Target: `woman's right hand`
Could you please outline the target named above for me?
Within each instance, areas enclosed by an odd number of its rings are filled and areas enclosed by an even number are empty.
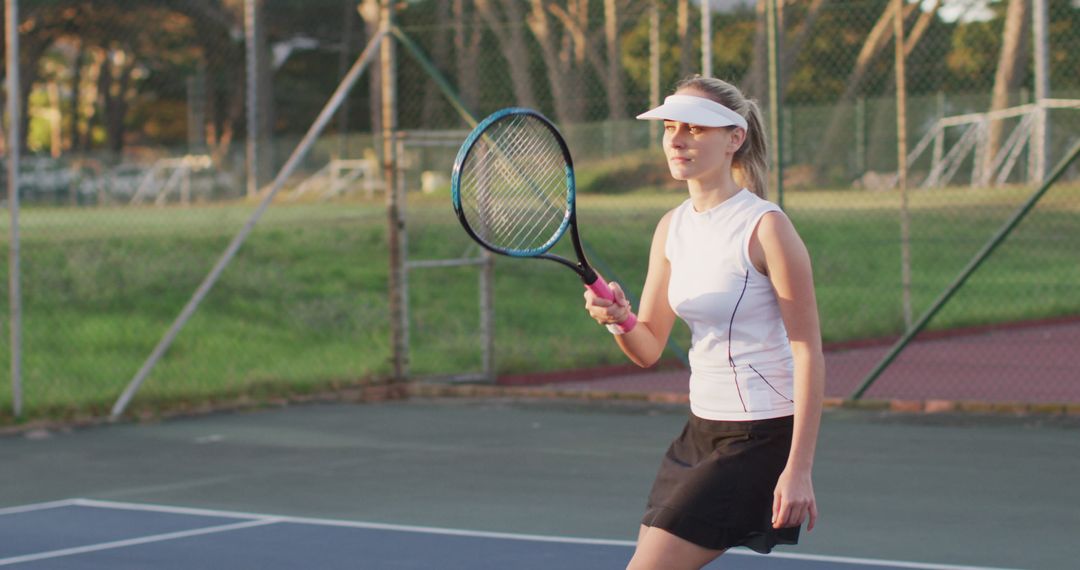
[[[631,314],[631,308],[624,292],[616,281],[608,284],[614,296],[614,300],[609,300],[598,296],[587,287],[584,293],[585,303],[585,308],[591,317],[601,325],[618,324],[627,320]]]

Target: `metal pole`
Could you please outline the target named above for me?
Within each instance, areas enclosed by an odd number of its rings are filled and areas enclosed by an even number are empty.
[[[894,27],[897,122],[897,181],[900,197],[902,308],[906,328],[910,328],[912,323],[910,221],[908,199],[907,176],[906,88],[904,22],[903,0],[893,0],[895,5]]]
[[[781,97],[779,56],[781,52],[779,44],[781,36],[779,26],[777,0],[767,0],[766,7],[766,20],[768,43],[768,75],[770,106],[770,137],[773,143],[772,156],[773,184],[776,190],[777,204],[783,209],[783,171],[781,129],[781,115],[780,111]]]
[[[386,37],[386,30],[382,30],[371,41],[360,56],[344,80],[333,94],[303,138],[284,165],[248,220],[232,241],[163,337],[112,408],[111,417],[114,419],[121,415],[141,385],[217,281],[277,194],[310,150],[374,56],[379,46]]]
[[[855,140],[854,148],[855,158],[855,170],[861,177],[869,169],[866,157],[866,101],[864,97],[858,96],[855,101],[854,117],[853,117],[855,128],[854,136]]]
[[[405,344],[404,309],[404,275],[403,236],[405,229],[405,221],[402,215],[397,188],[397,162],[395,138],[397,125],[396,76],[395,46],[393,41],[383,42],[380,52],[382,99],[382,137],[384,184],[387,195],[387,209],[389,260],[389,295],[393,373],[393,381],[406,380],[408,367],[408,348]],[[383,28],[389,30],[393,27],[394,5],[391,0],[384,0],[380,8]]]
[[[1044,179],[1049,151],[1049,125],[1047,119],[1048,112],[1042,102],[1049,97],[1050,80],[1048,58],[1049,45],[1048,34],[1048,0],[1033,0],[1033,20],[1032,24],[1034,68],[1034,103],[1038,105],[1029,152],[1031,167],[1029,171],[1029,178],[1032,183],[1040,183]]]
[[[411,339],[410,335],[409,274],[407,263],[408,251],[408,235],[406,230],[407,208],[405,177],[403,161],[394,161],[395,174],[394,197],[387,196],[388,203],[396,206],[398,224],[397,240],[399,244],[400,274],[399,273],[400,305],[401,348],[403,352],[401,359],[402,367],[400,378],[408,379],[410,372]],[[404,156],[404,137],[395,137],[395,157]]]
[[[712,45],[711,38],[712,34],[711,25],[711,12],[709,0],[701,0],[702,52],[702,70],[701,74],[706,77],[712,77]]]
[[[660,96],[660,23],[659,0],[654,0],[650,3],[649,12],[650,25],[649,38],[650,51],[649,56],[650,80],[650,109],[659,106]],[[658,144],[660,125],[652,124],[656,121],[647,121],[649,125],[649,135],[650,147],[654,147]]]
[[[495,330],[494,307],[493,299],[494,295],[494,254],[485,250],[481,253],[483,260],[479,277],[480,313],[480,329],[482,348],[482,372],[487,382],[492,384],[496,383],[495,352],[494,334]]]
[[[22,316],[19,217],[19,167],[21,138],[20,133],[21,118],[20,111],[18,12],[18,0],[7,0],[5,17],[7,90],[8,134],[8,198],[11,230],[9,252],[9,298],[11,350],[11,368],[13,407],[13,415],[18,418],[22,416]]]
[[[248,198],[252,198],[257,194],[258,186],[258,151],[257,147],[258,127],[258,101],[257,97],[258,85],[258,60],[256,36],[258,23],[256,17],[258,0],[245,0],[244,11],[246,62],[246,74],[247,138],[246,143],[247,183],[246,190]]]

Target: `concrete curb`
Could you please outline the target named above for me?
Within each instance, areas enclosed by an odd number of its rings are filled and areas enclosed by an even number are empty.
[[[399,383],[376,381],[371,383],[346,386],[337,389],[310,393],[296,393],[261,399],[242,397],[160,409],[151,407],[135,408],[121,422],[150,423],[170,419],[314,403],[372,403],[407,400],[411,398],[490,398],[575,401],[584,402],[632,402],[679,405],[689,405],[689,394],[674,392],[644,392],[563,388],[554,385],[510,386],[482,384],[454,384],[423,382],[407,382]],[[910,414],[930,414],[951,413],[1011,416],[1080,416],[1080,403],[1033,403],[941,400],[864,399],[855,401],[838,398],[824,398],[824,409],[847,409]],[[106,417],[87,415],[53,420],[44,420],[12,425],[0,426],[0,437],[77,429],[117,423]]]
[[[408,395],[412,397],[435,398],[517,398],[540,399],[565,399],[589,401],[630,401],[671,404],[689,404],[688,394],[665,392],[626,392],[607,390],[562,389],[557,386],[516,386],[413,383],[408,385]],[[933,399],[925,400],[877,399],[846,400],[839,398],[824,398],[824,409],[848,409],[916,414],[965,413],[1008,415],[1080,415],[1080,403],[1037,403],[966,401]]]

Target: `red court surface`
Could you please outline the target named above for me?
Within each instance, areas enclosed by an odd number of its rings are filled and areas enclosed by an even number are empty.
[[[873,400],[934,401],[1080,405],[1080,318],[1002,328],[924,334],[906,348],[862,397]],[[628,365],[603,369],[556,374],[500,378],[501,385],[544,385],[564,390],[602,391],[621,393],[686,395],[690,371],[680,368],[643,370]],[[886,342],[826,348],[827,385],[826,397],[848,399],[892,347]]]

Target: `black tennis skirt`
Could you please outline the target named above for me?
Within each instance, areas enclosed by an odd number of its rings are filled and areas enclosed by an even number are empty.
[[[786,464],[792,440],[793,417],[746,421],[716,421],[701,419],[691,414],[682,434],[672,442],[664,457],[650,494],[642,524],[662,529],[705,548],[721,550],[737,546],[745,546],[759,553],[768,553],[776,544],[797,544],[800,527],[773,529],[771,524],[773,497],[776,483]]]

